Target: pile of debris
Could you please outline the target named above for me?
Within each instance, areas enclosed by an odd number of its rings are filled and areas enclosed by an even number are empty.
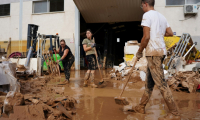
[[[20,93],[11,91],[6,96],[6,97],[4,101],[4,105],[3,106],[0,102],[1,111],[3,108],[3,113],[0,111],[2,115],[3,118],[15,119],[27,119],[31,120],[31,119],[43,120],[47,119],[48,120],[63,120],[72,119],[72,114],[74,114],[76,113],[75,108],[75,104],[77,103],[75,99],[67,96],[55,98],[49,97],[48,98],[35,95],[36,96],[30,95],[25,95],[25,96]]]
[[[129,65],[125,64],[127,63],[122,63],[118,66],[114,66],[114,68],[110,71],[109,75],[110,79],[119,80],[125,80],[128,75],[131,74],[132,74],[131,77],[132,78],[136,81],[145,81],[146,76],[147,62],[146,58],[144,57],[142,58],[138,61],[137,62],[135,68],[135,70],[131,71],[130,71],[136,59],[136,58],[135,56],[132,60],[132,61],[129,62]]]
[[[169,79],[168,80],[168,85],[174,90],[179,90],[177,91],[183,90],[187,90],[191,93],[192,93],[196,92],[197,88],[200,83],[200,76],[199,72],[177,72],[177,73],[173,75],[174,76]]]
[[[44,90],[45,88],[46,90],[46,86],[47,82],[48,82],[52,79],[48,76],[44,76],[46,77],[39,77],[34,79],[28,80],[19,80],[20,84],[20,92],[23,94],[36,94]]]
[[[16,88],[14,89],[8,93],[0,92],[0,118],[16,119],[31,120],[65,120],[72,119],[72,115],[77,113],[76,112],[75,106],[78,102],[73,98],[64,94],[65,87],[56,85],[56,82],[60,82],[61,78],[60,77],[46,76],[42,76],[44,77],[31,78],[33,79],[26,80],[22,79],[17,81],[18,84],[19,82],[20,88],[18,85],[17,88],[13,87],[17,85],[13,84],[9,85],[15,85],[11,87],[11,88]],[[16,80],[16,78],[14,79],[14,76],[12,76],[14,80]],[[52,84],[49,83],[52,82]]]

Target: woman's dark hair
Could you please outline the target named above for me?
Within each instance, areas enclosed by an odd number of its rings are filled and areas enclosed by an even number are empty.
[[[86,32],[86,34],[88,30],[89,31],[93,34],[91,30],[92,29],[87,29]]]
[[[60,42],[64,42],[65,44],[65,40],[63,39],[61,39]]]

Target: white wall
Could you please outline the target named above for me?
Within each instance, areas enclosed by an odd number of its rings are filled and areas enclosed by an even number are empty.
[[[0,4],[7,4],[17,2],[21,1],[19,0],[0,0]],[[28,1],[43,1],[41,0],[23,0],[23,2]]]
[[[32,14],[33,1],[32,3],[32,1],[23,2],[23,31],[22,40],[27,40],[27,32],[28,24],[34,24],[39,25],[38,33],[43,34],[49,35],[59,33],[60,39],[65,39],[67,44],[69,45],[73,53],[74,53],[75,49],[74,43],[70,43],[70,39],[73,39],[73,34],[75,31],[75,5],[73,1],[74,0],[65,0],[64,7],[64,12],[47,13],[39,14]],[[13,42],[15,40],[19,40],[19,2],[17,3],[11,3],[11,12],[10,17],[0,17],[0,41],[6,41],[11,37]]]
[[[166,7],[165,4],[165,0],[155,0],[155,9],[164,15],[168,21],[173,31],[177,33],[176,34],[177,36],[181,36],[183,32],[184,33],[189,33],[192,37],[193,41],[197,41],[198,42],[197,49],[199,49],[200,51],[200,10],[199,10],[197,15],[196,16],[191,18],[187,20],[183,20],[191,16],[191,15],[185,17],[183,10],[183,6],[170,7]]]

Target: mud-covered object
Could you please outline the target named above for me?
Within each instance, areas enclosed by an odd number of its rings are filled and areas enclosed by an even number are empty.
[[[5,101],[4,99],[3,113],[4,113],[8,114],[13,113],[13,107],[16,106],[24,105],[25,104],[24,100],[24,96],[20,93],[12,91],[10,91],[6,96]]]
[[[19,81],[21,86],[20,90],[22,94],[31,94],[40,93],[45,87],[47,83],[50,79],[51,78],[46,76],[44,77],[40,77],[35,79],[29,80],[21,80]]]
[[[93,54],[89,55],[87,55],[86,58],[88,62],[88,69],[91,70],[96,70],[96,68],[95,55]]]
[[[62,61],[64,69],[65,77],[68,81],[70,77],[70,73],[71,67],[73,64],[75,60],[74,56],[70,56],[72,57],[68,57],[70,58],[65,61]]]
[[[3,64],[0,64],[0,85],[10,85],[10,91],[13,91],[20,92],[20,86],[16,78],[15,79],[16,73],[16,63],[7,63]]]
[[[200,85],[200,80],[199,76],[200,76],[198,72],[178,72],[174,74],[172,78],[168,80],[168,83],[170,87],[171,88],[175,90],[180,90],[184,89],[182,90],[189,89],[187,90],[191,93],[197,92],[196,91],[198,88],[199,83]],[[171,82],[172,81],[174,82]]]
[[[148,56],[146,57],[148,62],[146,75],[147,79],[146,77],[145,89],[144,93],[142,97],[139,105],[142,106],[146,106],[152,94],[155,84],[160,91],[168,107],[170,113],[174,114],[175,115],[179,115],[176,105],[172,96],[172,94],[170,90],[166,80],[164,78],[164,73],[162,65],[164,58],[164,56]]]

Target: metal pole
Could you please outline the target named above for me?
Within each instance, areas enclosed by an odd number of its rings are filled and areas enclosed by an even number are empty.
[[[79,47],[80,43],[80,13],[77,7],[75,5],[75,54],[74,52],[75,56],[75,68],[76,70],[80,70],[80,45]]]
[[[37,75],[39,75],[40,77],[41,73],[39,70],[40,65],[39,62],[41,59],[39,59],[39,55],[40,47],[39,43],[40,43],[41,36],[42,35],[38,34],[38,43],[37,56]]]
[[[186,57],[191,50],[197,45],[197,42],[194,42],[196,43],[192,45],[192,46],[183,57]]]
[[[188,45],[190,38],[191,37],[187,38],[186,43],[184,49],[183,49],[180,57],[182,57],[186,49],[186,48]]]
[[[20,0],[20,5],[19,18],[19,39],[20,43],[19,47],[19,51],[22,52],[21,50],[22,48],[21,49],[22,45],[21,47],[22,35],[22,22],[23,8],[23,0]]]

